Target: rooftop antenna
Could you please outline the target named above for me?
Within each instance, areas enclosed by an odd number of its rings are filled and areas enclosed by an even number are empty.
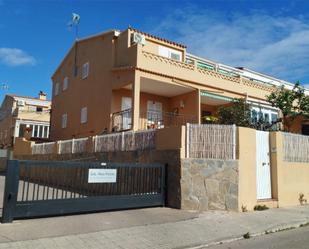
[[[77,13],[72,13],[71,21],[68,24],[68,26],[70,29],[75,28],[75,40],[78,40],[78,33],[79,29],[78,28],[80,20],[80,15],[76,14]]]
[[[72,13],[71,21],[68,24],[69,29],[75,28],[75,37],[74,60],[74,66],[73,71],[75,78],[78,74],[77,59],[78,39],[78,28],[80,21],[80,15],[76,14],[77,13]]]

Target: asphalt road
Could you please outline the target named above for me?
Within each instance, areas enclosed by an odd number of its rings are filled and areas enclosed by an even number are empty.
[[[206,249],[249,249],[247,248],[254,249],[309,249],[309,226],[305,226],[300,228],[273,233],[265,235],[237,241],[220,245],[209,247]]]

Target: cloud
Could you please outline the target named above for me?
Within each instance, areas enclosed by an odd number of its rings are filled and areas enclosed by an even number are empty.
[[[36,61],[35,58],[28,54],[22,50],[17,48],[10,48],[0,47],[0,62],[3,64],[10,66],[14,66],[31,65],[35,65]]]
[[[202,10],[192,7],[176,11],[162,19],[152,32],[162,36],[176,40],[186,45],[188,51],[205,58],[211,59],[221,63],[233,66],[241,66],[245,67],[280,78],[294,82],[309,77],[309,21],[303,17],[294,17],[283,15],[274,16],[261,12],[252,12],[248,14],[231,13],[231,14],[206,10]]]

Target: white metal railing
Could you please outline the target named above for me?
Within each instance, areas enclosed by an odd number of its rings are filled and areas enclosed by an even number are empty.
[[[49,143],[34,144],[32,147],[32,154],[50,154],[54,153],[54,151],[56,144],[55,142],[47,142]]]
[[[93,137],[94,146],[94,152],[102,152],[125,151],[129,151],[140,150],[151,149],[155,148],[155,130],[148,130],[146,131],[139,131],[135,132],[131,131],[124,132],[113,134],[109,134],[98,136]]]
[[[86,152],[87,147],[87,143],[88,139],[87,137],[85,138],[73,139],[72,142],[72,153],[81,153]]]
[[[236,125],[226,125],[204,124],[187,124],[186,129],[186,158],[204,158],[215,159],[236,160]]]
[[[148,130],[146,131],[139,131],[135,132],[131,131],[123,132],[119,133],[102,135],[93,137],[94,152],[102,152],[125,151],[129,151],[151,149],[155,149],[155,130]],[[67,154],[82,153],[87,151],[87,143],[89,138],[78,138],[80,139],[75,139],[58,141],[58,145],[57,154]],[[32,147],[32,154],[50,154],[55,153],[55,147],[57,142],[49,142],[51,143],[34,144]]]
[[[295,134],[289,133],[282,133],[283,135],[283,159],[284,161],[293,162],[299,162],[308,163],[309,161],[309,136]]]
[[[73,149],[72,151],[73,145],[73,141],[74,139],[70,140],[64,140],[58,141],[58,154],[64,154],[73,153]]]

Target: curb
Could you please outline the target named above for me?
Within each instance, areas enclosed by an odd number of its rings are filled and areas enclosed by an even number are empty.
[[[282,225],[278,226],[278,227],[263,231],[263,232],[252,233],[252,235],[250,232],[250,237],[256,237],[264,235],[268,235],[274,233],[284,231],[298,228],[309,225],[309,220],[306,220],[306,221],[294,223],[286,225]],[[243,235],[239,235],[232,238],[224,239],[221,240],[199,245],[197,246],[188,247],[188,249],[200,249],[223,244],[229,243],[240,240],[244,240],[245,238],[244,239]]]

